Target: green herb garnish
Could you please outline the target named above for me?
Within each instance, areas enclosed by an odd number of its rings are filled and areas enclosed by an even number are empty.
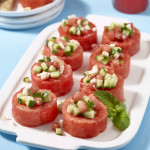
[[[88,108],[93,109],[94,105],[95,104],[91,101],[87,101],[89,102],[87,104]]]
[[[99,90],[94,92],[93,92],[96,97],[102,102],[104,103],[104,104],[107,108],[108,114],[108,118],[112,118],[113,123],[116,127],[122,131],[126,130],[129,127],[130,123],[130,119],[126,111],[126,107],[125,104],[122,103],[118,100],[110,93],[106,91]]]

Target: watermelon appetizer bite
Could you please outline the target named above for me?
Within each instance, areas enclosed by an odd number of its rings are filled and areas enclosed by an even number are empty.
[[[73,39],[78,41],[83,48],[84,51],[90,51],[92,49],[91,45],[93,44],[97,44],[98,41],[97,36],[97,29],[95,25],[91,22],[86,19],[84,19],[81,17],[78,18],[74,15],[70,16],[68,16],[68,20],[62,20],[62,22],[58,29],[59,35],[62,36],[67,36],[69,40]]]
[[[124,102],[124,90],[123,85],[124,87],[124,81],[123,77],[118,74],[116,74],[114,70],[109,70],[105,68],[98,69],[97,65],[96,65],[91,68],[93,69],[85,72],[84,71],[84,76],[86,76],[82,78],[80,82],[80,91],[87,95],[89,94],[93,94],[94,91],[101,90],[107,91],[114,95],[116,99],[117,99],[122,102]]]
[[[57,103],[57,97],[51,91],[47,90],[37,90],[36,92],[31,89],[33,88],[23,88],[15,94],[12,99],[12,114],[14,118],[16,121],[17,122],[23,126],[31,127],[35,127],[46,123],[51,122],[56,118],[58,114]]]
[[[125,23],[119,24],[115,23],[111,23],[110,26],[106,26],[105,25],[102,39],[102,43],[105,44],[114,44],[118,47],[121,47],[124,53],[125,52],[126,52],[131,56],[135,54],[139,51],[140,47],[140,33],[138,29],[134,27],[132,23]]]
[[[32,85],[37,87],[41,89],[45,89],[50,90],[57,96],[62,96],[68,93],[72,88],[74,82],[73,81],[73,76],[71,66],[67,64],[62,60],[58,58],[55,56],[51,56],[49,57],[43,57],[45,58],[38,61],[40,62],[35,63],[31,68],[31,79]]]
[[[65,131],[71,135],[75,137],[82,138],[91,138],[96,136],[101,132],[102,132],[106,129],[107,123],[107,109],[105,105],[101,102],[97,100],[97,99],[93,94],[87,95],[82,94],[84,93],[78,92],[72,97],[71,97],[64,101],[62,108],[63,122],[63,126]]]
[[[105,44],[107,45],[101,44],[93,51],[93,52],[90,57],[90,69],[95,65],[97,65],[99,69],[100,68],[105,68],[109,70],[114,69],[115,73],[119,74],[124,78],[126,78],[128,76],[130,68],[130,55],[126,53],[122,53],[122,49],[120,47],[116,47],[115,44],[109,44],[111,45]]]
[[[82,65],[83,59],[83,49],[79,42],[75,40],[68,40],[68,37],[61,37],[59,38],[53,37],[49,39],[48,39],[46,43],[46,46],[44,48],[44,56],[47,56],[48,57],[52,55],[55,55],[59,58],[64,60],[67,64],[71,65],[72,69],[72,70],[76,70],[77,69]]]
[[[32,9],[40,7],[50,3],[54,1],[52,0],[19,0],[21,4],[24,8],[29,7]]]

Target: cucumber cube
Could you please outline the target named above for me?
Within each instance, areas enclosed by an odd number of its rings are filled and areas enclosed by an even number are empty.
[[[63,40],[64,40],[68,42],[69,42],[68,37],[66,36],[59,38]]]
[[[74,26],[70,28],[69,31],[70,35],[75,35],[77,31],[76,26],[75,28]]]
[[[56,135],[62,135],[62,131],[61,128],[56,128]]]
[[[26,98],[26,96],[19,96],[17,99],[18,103],[21,104],[25,104]],[[21,93],[20,93],[18,94],[23,94]],[[18,96],[18,95],[17,94],[17,96]]]
[[[96,113],[96,111],[92,110],[90,110],[85,112],[84,111],[83,115],[86,119],[87,118],[93,119]]]
[[[90,82],[91,79],[87,76],[85,78],[84,76],[83,82],[85,85]]]
[[[61,25],[61,27],[63,27],[68,24],[68,20],[63,19]]]
[[[35,104],[35,99],[34,101],[33,97],[29,96],[26,96],[26,98],[25,103],[28,107],[33,108]]]
[[[100,88],[103,87],[103,80],[99,79],[97,79],[96,86],[96,88]]]
[[[48,70],[50,72],[55,72],[56,70],[56,68],[52,65],[51,64]]]
[[[41,64],[41,65],[44,71],[48,71],[48,68],[45,62],[44,62],[42,63]]]
[[[107,69],[103,68],[101,68],[100,73],[102,76],[105,76],[107,72]]]
[[[89,73],[89,71],[85,71],[84,74],[84,76],[87,76]]]
[[[89,23],[87,19],[85,19],[81,21],[82,26],[88,25],[88,23]]]
[[[69,113],[73,113],[74,112],[74,108],[77,106],[73,104],[70,104],[67,108],[67,112]]]
[[[44,103],[45,102],[52,100],[51,99],[50,93],[47,91],[45,91],[42,95]]]
[[[57,37],[51,37],[50,41],[55,42],[56,38]]]
[[[54,71],[56,72],[51,72],[51,78],[60,78],[60,71]]]
[[[91,99],[87,96],[84,96],[83,99],[86,103],[87,102]]]
[[[107,65],[110,59],[109,57],[105,58],[101,61],[101,62],[106,65]]]
[[[99,56],[96,56],[96,60],[99,62],[103,62],[101,61],[105,58],[101,55],[97,55]]]
[[[35,65],[33,68],[33,72],[37,74],[42,72],[43,70],[41,66]]]
[[[104,88],[110,89],[111,87],[111,79],[106,79],[108,80],[104,80]]]
[[[71,50],[70,46],[66,46],[65,49],[65,53],[64,51],[65,56],[70,56],[71,54]]]
[[[25,77],[23,80],[23,82],[28,83],[32,82],[31,81],[29,77]]]
[[[74,107],[73,111],[73,115],[76,116],[78,116],[80,113],[79,109],[76,107]]]

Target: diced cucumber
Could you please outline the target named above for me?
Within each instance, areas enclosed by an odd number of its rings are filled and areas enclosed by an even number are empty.
[[[75,35],[77,30],[76,27],[75,28],[74,26],[70,28],[69,32],[71,35]]]
[[[56,135],[62,135],[62,131],[61,128],[56,128]]]
[[[51,64],[48,70],[50,72],[55,72],[56,70],[56,68],[52,65]]]
[[[31,7],[26,7],[25,6],[24,11],[28,11],[32,10]]]
[[[111,87],[111,79],[106,79],[108,80],[104,80],[104,88],[110,89]]]
[[[121,59],[119,59],[119,64],[123,64],[123,60]]]
[[[42,95],[44,103],[45,102],[51,101],[51,96],[49,92],[47,91],[45,91]]]
[[[17,96],[17,98],[22,96],[26,96],[22,93],[18,93]]]
[[[28,107],[33,108],[35,104],[35,99],[34,101],[33,97],[29,96],[26,96],[26,98],[25,103]]]
[[[131,35],[130,34],[130,30],[124,30],[121,32],[127,36]]]
[[[106,65],[107,65],[110,59],[111,58],[106,57],[108,58],[104,58],[101,62]]]
[[[103,68],[101,68],[100,73],[102,76],[105,76],[107,72],[107,69]]]
[[[57,37],[51,37],[50,41],[55,42],[56,38]]]
[[[59,38],[62,39],[68,42],[69,42],[68,37],[66,36]]]
[[[71,50],[70,46],[66,46],[65,49],[64,53],[65,55],[66,56],[70,56],[71,54]]]
[[[44,55],[44,49],[42,49],[41,52],[42,55]]]
[[[112,78],[113,78],[117,80],[118,80],[118,78],[115,73],[114,75],[113,73]]]
[[[64,100],[60,101],[60,103],[58,105],[58,110],[61,115],[62,111],[62,106],[65,100]]]
[[[97,56],[96,55],[96,59],[98,62],[102,62],[102,61],[104,58],[101,54]]]
[[[61,25],[61,27],[63,27],[68,24],[68,20],[63,19]]]
[[[81,35],[81,33],[82,33],[80,29],[78,28],[76,33],[77,35]]]
[[[92,110],[90,110],[85,112],[84,111],[83,115],[86,119],[87,118],[93,119],[96,113],[96,111]]]
[[[112,88],[116,87],[117,81],[117,80],[113,78],[112,77],[110,81],[111,87]]]
[[[48,71],[48,68],[45,62],[44,62],[42,63],[41,64],[41,65],[44,71]]]
[[[35,65],[33,68],[33,72],[37,74],[42,72],[42,70],[43,70],[41,66]]]
[[[45,60],[43,59],[41,59],[37,61],[41,62],[45,62]]]
[[[84,96],[83,99],[86,103],[87,102],[91,99],[87,96]]]
[[[90,82],[91,79],[87,76],[85,78],[84,76],[83,82],[85,85]]]
[[[96,88],[100,88],[103,87],[103,80],[99,79],[97,79],[96,86]]]
[[[76,50],[77,46],[77,45],[72,43],[71,45],[70,43],[70,47],[72,53],[73,52]]]
[[[77,103],[77,107],[78,106],[84,102],[81,100],[80,99]]]
[[[106,73],[105,77],[106,81],[107,79],[112,77],[111,74],[107,73]]]
[[[74,104],[70,104],[67,108],[67,112],[69,113],[73,113],[74,112],[74,108],[77,106]]]
[[[52,48],[52,52],[53,54],[57,54],[58,49],[60,49],[60,45],[57,43],[53,43]]]
[[[111,25],[107,27],[107,31],[114,29],[116,25],[117,24],[113,22],[110,24]]]
[[[51,72],[51,78],[60,78],[60,71],[54,71],[56,72]]]
[[[84,74],[84,76],[87,76],[89,73],[89,71],[85,71]]]
[[[74,107],[73,111],[73,115],[76,116],[78,116],[80,113],[79,109],[76,107]]]
[[[87,19],[85,19],[81,21],[82,26],[88,25],[88,23],[89,23]]]
[[[31,81],[29,77],[25,77],[23,80],[23,82],[28,83],[32,82]]]
[[[18,103],[21,104],[25,104],[26,98],[28,96],[19,96],[17,99]],[[20,92],[19,94],[21,94]],[[18,96],[18,95],[17,94],[17,96]]]

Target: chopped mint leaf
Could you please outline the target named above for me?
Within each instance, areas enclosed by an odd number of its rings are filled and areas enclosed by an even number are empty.
[[[100,101],[104,103],[104,104],[107,108],[108,114],[108,118],[112,118],[113,122],[113,123],[116,127],[122,131],[124,131],[130,124],[130,119],[126,111],[126,107],[125,104],[122,103],[118,100],[110,93],[106,91],[99,90],[92,93],[94,93],[94,94]]]
[[[87,104],[88,108],[93,109],[94,105],[95,104],[91,101],[87,101],[89,102]]]

